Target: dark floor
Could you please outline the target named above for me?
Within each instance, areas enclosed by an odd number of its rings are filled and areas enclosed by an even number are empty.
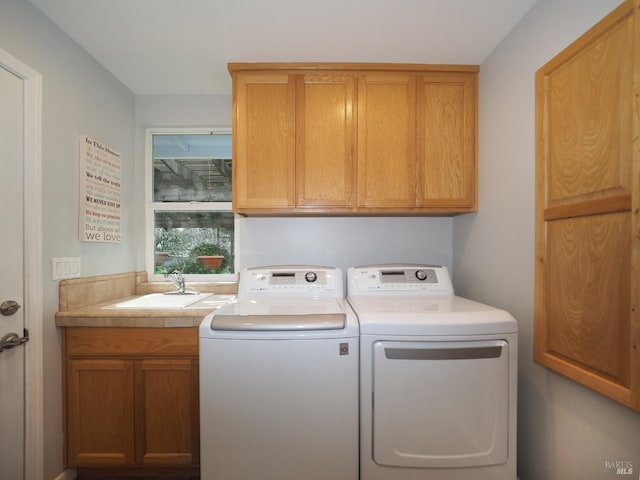
[[[120,470],[104,471],[100,469],[78,469],[76,480],[200,480],[199,470],[194,468],[181,471],[169,469],[150,469],[146,471],[135,471],[135,469],[124,469]]]
[[[82,476],[78,476],[75,480],[200,480],[200,477],[102,477]]]

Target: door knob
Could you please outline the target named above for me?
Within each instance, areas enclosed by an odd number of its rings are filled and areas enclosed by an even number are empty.
[[[16,313],[20,307],[20,303],[19,305],[16,301],[10,300],[8,300],[3,302],[0,306],[0,313],[4,316],[10,316]]]
[[[13,332],[7,334],[0,338],[0,353],[5,350],[8,350],[21,345],[29,341],[29,338],[27,329],[24,329],[24,335],[25,336],[21,337],[17,334]]]

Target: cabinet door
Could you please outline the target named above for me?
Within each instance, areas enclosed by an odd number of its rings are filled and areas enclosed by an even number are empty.
[[[637,8],[628,0],[536,73],[536,120],[537,142],[535,359],[542,364],[559,372],[636,410],[640,410],[640,312],[637,308],[640,283],[640,239],[638,235],[640,160],[638,144],[638,85],[633,80],[640,78],[640,62],[637,54],[639,45]]]
[[[133,364],[130,360],[104,359],[83,359],[81,360],[69,360],[67,364],[67,401],[68,465],[74,467],[95,466],[133,465],[134,461],[134,397]]]
[[[358,207],[413,207],[415,203],[415,157],[416,99],[415,76],[409,73],[391,73],[379,72],[360,76],[358,83]]]
[[[443,207],[475,209],[476,199],[476,74],[468,73],[430,73],[419,76],[417,92],[418,123],[417,128],[417,206]]]
[[[195,465],[199,463],[198,363],[196,359],[151,359],[136,361],[136,460],[138,464],[149,465]]]
[[[268,209],[294,207],[295,140],[294,123],[295,82],[293,77],[284,73],[253,73],[239,72],[234,75],[233,121],[233,203],[235,211]]]
[[[352,75],[308,74],[298,77],[296,112],[296,206],[350,207],[354,204],[355,152],[355,141],[356,135],[354,117],[355,79]]]

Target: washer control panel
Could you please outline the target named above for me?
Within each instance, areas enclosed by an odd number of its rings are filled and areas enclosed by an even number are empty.
[[[371,293],[380,294],[414,294],[418,293],[449,294],[454,293],[450,277],[446,267],[433,265],[417,265],[399,264],[397,265],[374,265],[349,268],[347,272],[347,289],[349,295],[359,295]]]
[[[344,296],[344,290],[341,270],[336,268],[313,266],[279,266],[277,267],[262,267],[243,270],[240,275],[238,293],[239,297],[252,294],[291,295],[324,294],[339,297]]]

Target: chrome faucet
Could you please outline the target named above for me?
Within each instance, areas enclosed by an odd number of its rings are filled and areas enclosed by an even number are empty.
[[[164,278],[169,278],[177,289],[177,293],[184,294],[185,292],[185,280],[183,274],[177,270],[172,271],[174,272],[164,274]]]

